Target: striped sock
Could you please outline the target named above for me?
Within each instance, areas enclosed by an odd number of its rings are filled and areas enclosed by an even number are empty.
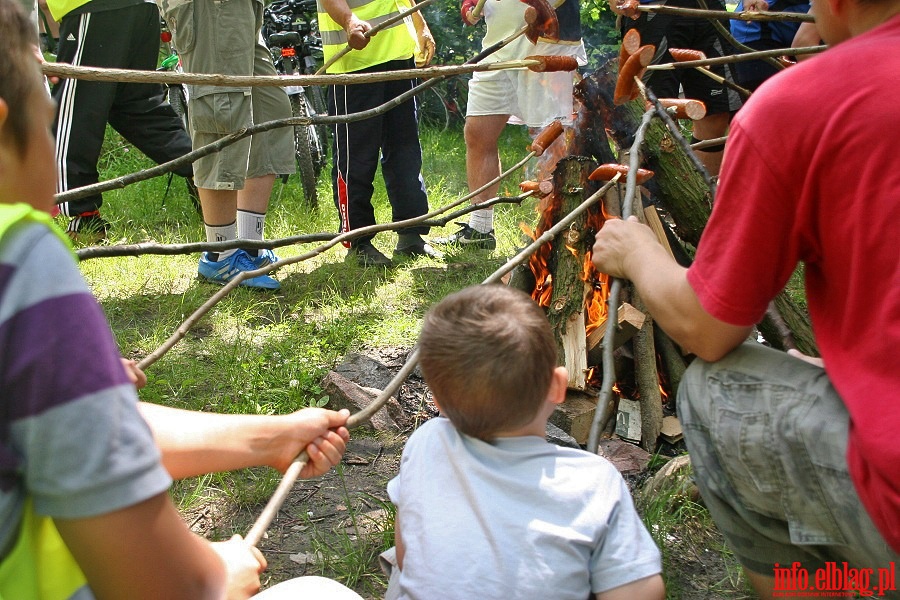
[[[211,225],[204,223],[207,240],[209,242],[217,242],[228,241],[237,239],[237,221],[223,225]],[[216,253],[214,252],[208,252],[207,257],[210,261],[217,262],[232,255],[237,249],[231,249]]]
[[[266,214],[239,209],[237,212],[237,231],[238,238],[252,240],[263,240]],[[249,255],[254,256],[258,255],[258,249],[246,249]]]

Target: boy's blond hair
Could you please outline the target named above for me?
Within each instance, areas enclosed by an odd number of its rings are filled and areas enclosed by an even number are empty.
[[[0,97],[8,106],[8,115],[6,121],[0,127],[0,141],[11,143],[23,154],[27,146],[27,131],[28,127],[27,108],[30,97],[39,81],[36,65],[37,59],[33,53],[36,37],[36,33],[32,24],[24,13],[19,3],[12,0],[0,0]]]
[[[487,440],[498,433],[522,427],[532,421],[547,397],[554,369],[557,365],[557,346],[548,321],[542,309],[525,293],[500,285],[479,285],[447,296],[426,314],[418,343],[420,368],[442,411],[462,433]]]

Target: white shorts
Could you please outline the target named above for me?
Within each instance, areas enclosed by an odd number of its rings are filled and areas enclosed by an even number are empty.
[[[573,116],[573,90],[576,72],[535,73],[527,69],[506,69],[506,70],[475,72],[470,82],[466,116],[506,115],[511,115],[509,122],[513,124],[525,124],[531,127],[542,128],[557,118],[565,124],[571,124]],[[528,55],[572,55],[579,59],[578,52],[584,53],[582,45],[552,44],[539,42],[537,46],[531,46],[528,50]]]

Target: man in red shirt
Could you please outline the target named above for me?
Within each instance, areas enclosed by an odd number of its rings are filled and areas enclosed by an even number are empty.
[[[835,47],[770,79],[755,93],[733,121],[715,206],[692,266],[684,270],[668,257],[648,228],[634,221],[609,220],[598,235],[592,260],[599,271],[632,280],[656,320],[675,340],[698,357],[679,391],[678,406],[701,492],[711,512],[760,595],[786,589],[783,568],[805,568],[811,590],[847,592],[850,581],[816,577],[818,570],[845,566],[871,570],[872,579],[900,558],[900,391],[900,252],[896,241],[900,214],[900,163],[895,144],[898,128],[892,91],[900,88],[900,0],[813,0],[811,11],[824,41]],[[808,305],[821,358],[816,365],[745,340],[800,262],[804,264]]]

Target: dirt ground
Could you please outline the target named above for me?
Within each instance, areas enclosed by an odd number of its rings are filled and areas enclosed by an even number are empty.
[[[259,546],[270,566],[263,577],[264,586],[302,575],[321,575],[342,578],[348,575],[355,581],[354,589],[368,600],[382,597],[386,581],[378,568],[377,553],[392,540],[392,518],[385,485],[398,471],[403,444],[414,428],[398,433],[364,431],[354,432],[340,467],[317,479],[298,482]],[[665,539],[666,571],[668,598],[688,600],[746,599],[734,567],[721,552],[722,539],[713,526],[700,528],[694,523],[686,523],[684,529],[673,532]],[[232,532],[246,532],[262,510],[262,506],[241,509],[214,501],[197,506],[184,515],[196,532],[218,539]],[[413,423],[420,423],[437,414],[423,381],[414,373],[400,389],[398,400]],[[406,350],[389,348],[365,353],[397,372],[405,360]],[[633,491],[639,490],[647,475],[626,477]]]

